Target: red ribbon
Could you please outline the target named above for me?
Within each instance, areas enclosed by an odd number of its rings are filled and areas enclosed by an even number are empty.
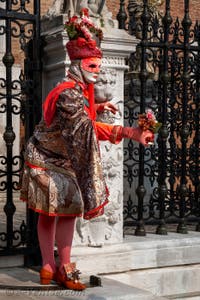
[[[85,91],[84,89],[84,95],[88,100],[89,104],[89,108],[85,107],[85,109],[87,112],[91,120],[95,120],[96,118],[95,102],[94,97],[94,85],[95,84],[91,83],[87,85],[89,86],[88,87]]]

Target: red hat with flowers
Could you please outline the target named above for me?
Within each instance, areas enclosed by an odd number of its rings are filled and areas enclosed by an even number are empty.
[[[101,39],[102,41],[103,35],[102,30],[93,23],[89,17],[88,8],[83,8],[80,13],[80,17],[76,16],[71,17],[65,24],[65,28],[67,32],[69,38],[69,42],[67,42],[66,46],[70,60],[81,59],[91,57],[97,57],[102,58],[102,52],[99,47]]]

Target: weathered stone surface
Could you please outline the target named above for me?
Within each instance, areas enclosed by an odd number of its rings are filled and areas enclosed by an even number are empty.
[[[136,270],[121,274],[109,275],[105,277],[133,286],[149,291],[155,295],[160,296],[164,296],[168,298],[168,296],[173,295],[173,299],[179,299],[179,295],[184,293],[189,295],[189,293],[197,293],[199,298],[200,294],[200,287],[199,283],[200,271],[200,264],[193,265],[189,265],[160,268],[144,270]]]
[[[106,245],[102,248],[74,247],[72,250],[72,259],[77,261],[78,266],[82,271],[84,273],[93,273],[102,274],[125,272],[133,270],[138,270],[153,268],[159,268],[172,266],[180,266],[192,264],[200,264],[200,259],[199,255],[200,251],[200,232],[189,232],[188,236],[175,233],[170,233],[166,236],[162,236],[153,234],[148,234],[144,237],[130,236],[126,236],[122,243],[119,243],[110,245]]]
[[[110,279],[102,278],[102,286],[98,287],[89,287],[82,292],[69,290],[60,288],[55,284],[52,284],[46,287],[46,291],[39,283],[39,273],[29,269],[23,268],[13,268],[11,269],[6,269],[0,270],[0,300],[15,299],[15,300],[22,299],[22,300],[27,299],[42,299],[50,299],[54,300],[59,299],[63,299],[76,300],[80,299],[85,300],[161,300],[162,298],[156,296],[146,291],[133,287],[127,285]],[[82,280],[87,284],[90,278],[86,278]],[[29,287],[29,290],[25,289]],[[6,286],[3,288],[4,284]]]

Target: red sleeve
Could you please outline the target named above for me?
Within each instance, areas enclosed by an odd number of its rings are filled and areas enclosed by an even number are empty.
[[[118,144],[122,139],[122,126],[118,125],[113,125],[105,123],[97,122],[95,122],[95,125],[98,139],[102,141],[109,141],[114,144]]]

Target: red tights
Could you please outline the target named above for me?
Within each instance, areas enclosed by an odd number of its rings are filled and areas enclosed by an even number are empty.
[[[58,253],[60,261],[60,269],[62,272],[63,265],[70,262],[71,249],[74,231],[75,217],[59,217],[57,222],[56,217],[39,214],[37,231],[38,229],[38,236],[40,247],[42,258],[42,267],[51,272],[56,272],[56,265],[54,255],[54,248],[55,240],[58,248]]]

